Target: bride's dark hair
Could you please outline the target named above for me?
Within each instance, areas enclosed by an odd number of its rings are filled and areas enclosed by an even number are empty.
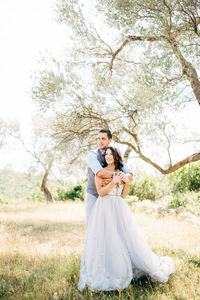
[[[108,149],[110,149],[114,158],[115,171],[116,170],[120,170],[123,166],[123,160],[122,156],[120,152],[117,148],[114,148],[110,146],[106,148],[105,151],[105,156]],[[107,162],[105,161],[104,167],[108,166],[107,165]]]

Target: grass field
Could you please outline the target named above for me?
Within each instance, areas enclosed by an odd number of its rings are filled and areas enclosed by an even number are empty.
[[[127,289],[122,291],[96,293],[87,289],[81,293],[77,289],[77,284],[79,277],[79,268],[85,233],[84,215],[84,202],[68,202],[64,204],[58,203],[49,205],[41,204],[19,205],[0,205],[0,299],[26,299],[30,300],[57,299],[106,299],[175,299],[180,300],[187,299],[200,299],[200,226],[187,221],[183,221],[174,216],[167,216],[159,217],[155,214],[133,213],[137,221],[145,235],[152,249],[159,255],[169,255],[175,261],[176,271],[167,283],[153,283],[146,278],[137,281],[133,281]]]

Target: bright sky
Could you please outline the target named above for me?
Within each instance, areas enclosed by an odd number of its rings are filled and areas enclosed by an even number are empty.
[[[38,61],[42,55],[47,51],[58,57],[62,54],[62,50],[67,43],[70,44],[69,34],[64,26],[57,24],[54,20],[54,12],[55,0],[7,0],[5,1],[0,1],[0,38],[1,42],[0,53],[0,80],[1,84],[0,93],[0,116],[10,120],[17,119],[20,121],[22,128],[26,129],[30,122],[30,116],[33,109],[30,93],[32,82],[30,78],[31,73],[37,69],[38,65]],[[0,169],[10,163],[17,169],[23,169],[30,157],[24,153],[22,149],[18,153],[5,149],[1,151]],[[199,107],[187,115],[190,120],[191,127],[198,128],[197,121],[200,126],[199,119]],[[96,23],[97,29],[102,28],[102,24]]]
[[[22,128],[26,128],[30,121],[30,116],[33,109],[31,102],[30,92],[31,88],[31,81],[30,76],[33,71],[37,69],[39,58],[47,51],[53,53],[56,57],[60,54],[64,45],[69,38],[65,28],[54,21],[54,13],[53,8],[55,4],[55,0],[18,0],[8,0],[4,1],[0,1],[0,39],[1,43],[0,52],[0,80],[1,84],[0,91],[0,116],[10,120],[17,119],[20,121]],[[16,161],[16,154],[12,151],[8,153],[8,150],[4,150],[0,152],[3,159],[0,163],[0,167],[12,161]],[[20,168],[22,162],[20,159],[15,163],[16,169]]]
[[[48,50],[56,55],[58,55],[61,50],[67,36],[63,26],[58,25],[53,19],[53,6],[55,2],[54,0],[22,0],[18,1],[12,0],[8,0],[4,1],[0,1],[0,26],[1,30],[0,35],[1,44],[0,51],[0,78],[1,82],[0,99],[0,114],[11,118],[16,117],[22,119],[25,117],[26,113],[30,111],[30,97],[27,93],[30,91],[31,83],[30,76],[32,71],[37,68],[37,62],[39,59],[41,54],[43,54]]]

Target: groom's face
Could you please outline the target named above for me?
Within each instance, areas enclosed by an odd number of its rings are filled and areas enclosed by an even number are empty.
[[[101,133],[101,131],[98,135],[98,139],[97,137],[98,142],[98,146],[100,149],[104,149],[108,147],[110,144],[112,140],[113,139],[109,139],[107,135],[107,133]]]

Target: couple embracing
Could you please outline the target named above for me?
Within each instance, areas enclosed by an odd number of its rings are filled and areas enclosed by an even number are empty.
[[[131,211],[124,199],[128,195],[129,189],[129,183],[132,179],[132,174],[123,161],[120,151],[117,149],[109,146],[112,140],[112,135],[109,130],[101,129],[98,134],[98,150],[89,152],[87,161],[88,173],[88,181],[86,191],[86,235],[81,263],[80,274],[78,289],[83,290],[87,285],[91,290],[104,291],[116,290],[127,288],[132,280],[147,275],[154,281],[166,282],[170,274],[174,272],[174,262],[168,256],[156,256],[151,250],[148,244],[136,224]]]

